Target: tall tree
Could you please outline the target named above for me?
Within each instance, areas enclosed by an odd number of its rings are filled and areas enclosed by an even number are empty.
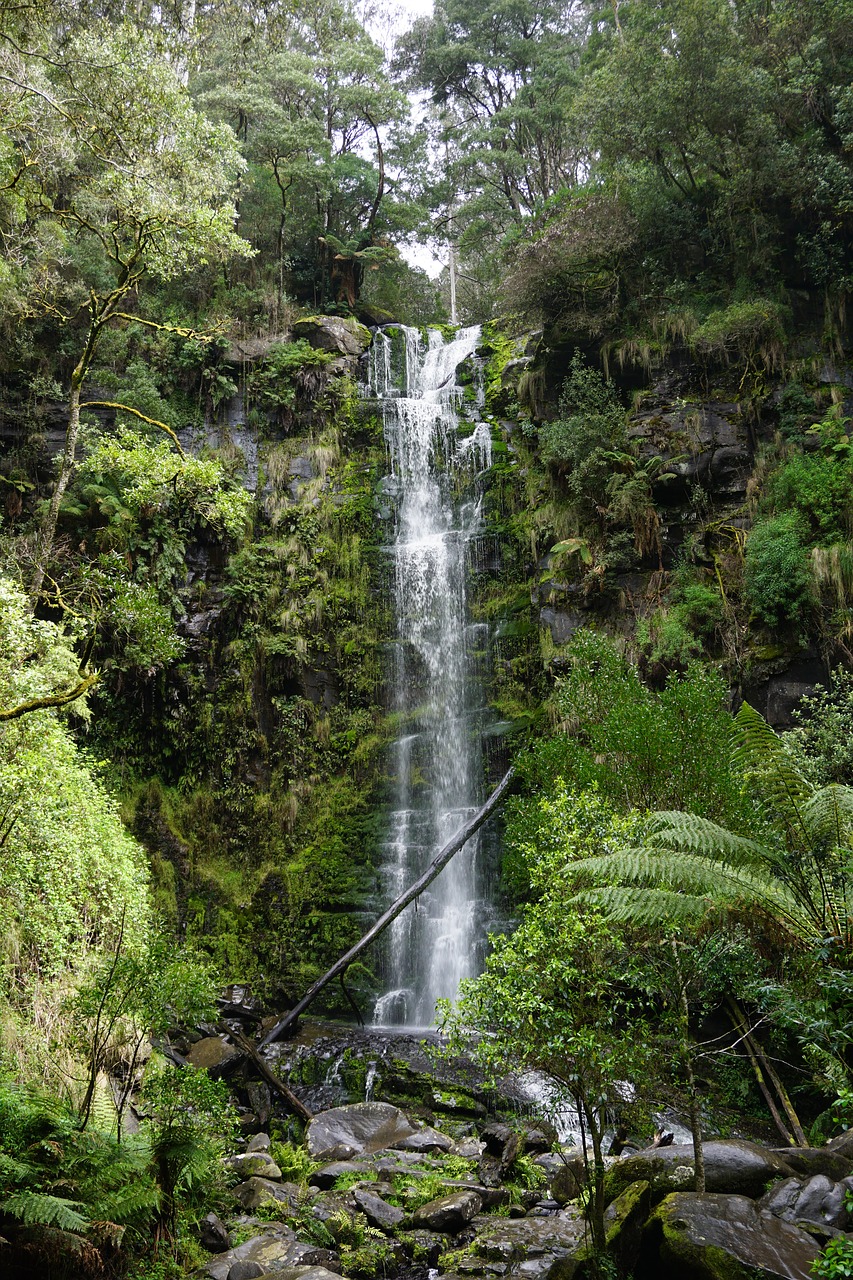
[[[81,391],[105,329],[123,316],[147,274],[168,280],[200,262],[250,249],[234,232],[234,209],[228,198],[241,163],[233,135],[227,127],[211,124],[192,105],[179,78],[150,37],[127,24],[73,36],[58,57],[23,56],[11,43],[0,49],[0,92],[14,128],[6,133],[0,159],[0,214],[6,278],[15,280],[19,311],[51,316],[75,335],[77,357],[70,376],[66,440],[55,485],[37,537],[31,597],[38,599],[53,543],[61,500],[73,472],[80,425]]]

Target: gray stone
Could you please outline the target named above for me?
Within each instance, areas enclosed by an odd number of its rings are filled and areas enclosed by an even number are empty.
[[[331,1190],[338,1178],[344,1175],[354,1173],[362,1173],[366,1175],[372,1172],[374,1168],[372,1164],[365,1161],[335,1161],[314,1171],[309,1178],[310,1185],[325,1190]]]
[[[606,1248],[609,1255],[615,1262],[620,1275],[628,1275],[633,1271],[640,1252],[643,1227],[649,1216],[651,1199],[649,1183],[641,1181],[630,1185],[605,1211]]]
[[[416,1127],[402,1111],[388,1103],[366,1102],[337,1108],[318,1114],[308,1125],[305,1136],[309,1152],[313,1158],[322,1158],[330,1151],[342,1146],[347,1147],[355,1154],[370,1153],[390,1147],[417,1132]]]
[[[233,1264],[228,1274],[228,1280],[256,1280],[265,1274],[261,1264],[253,1260],[239,1260]]]
[[[232,1189],[232,1195],[247,1212],[253,1212],[263,1204],[272,1201],[285,1202],[295,1210],[300,1203],[300,1188],[294,1183],[272,1181],[262,1177],[254,1176]]]
[[[247,1153],[265,1152],[269,1152],[271,1144],[271,1140],[268,1134],[262,1132],[254,1135],[247,1145]]]
[[[230,1246],[230,1239],[226,1227],[215,1213],[210,1212],[199,1222],[199,1238],[202,1245],[209,1253],[224,1253]]]
[[[829,1150],[850,1160],[853,1161],[853,1129],[844,1132],[829,1140],[825,1149]]]
[[[235,1045],[228,1043],[222,1036],[209,1036],[198,1041],[188,1050],[187,1059],[190,1064],[199,1069],[205,1069],[213,1076],[221,1075],[242,1056],[241,1052]]]
[[[387,1203],[378,1196],[364,1189],[356,1188],[353,1193],[357,1206],[364,1214],[370,1224],[384,1231],[391,1231],[403,1221],[405,1215],[402,1209]]]
[[[322,1265],[301,1265],[280,1269],[275,1272],[276,1280],[339,1280],[339,1274]]]
[[[837,1182],[853,1173],[853,1164],[849,1158],[827,1147],[811,1147],[807,1148],[776,1148],[775,1153],[788,1164],[795,1174],[807,1177],[822,1173],[833,1181]]]
[[[370,345],[372,339],[369,330],[357,321],[340,317],[316,316],[300,319],[294,324],[293,329],[295,336],[306,338],[310,345],[320,350],[332,352],[347,356],[360,356]]]
[[[248,1151],[233,1156],[226,1162],[228,1168],[244,1178],[259,1177],[271,1180],[279,1180],[282,1176],[281,1170],[267,1151]]]
[[[834,1182],[822,1174],[817,1174],[804,1182],[795,1178],[785,1180],[769,1191],[759,1202],[760,1207],[789,1222],[806,1222],[843,1230],[849,1225],[849,1216],[846,1206],[846,1185]]]
[[[820,1247],[807,1233],[761,1209],[745,1196],[680,1192],[668,1196],[653,1213],[644,1234],[643,1256],[653,1267],[656,1280],[682,1280],[686,1275],[692,1280],[812,1280],[811,1265]]]
[[[774,1152],[757,1144],[738,1139],[708,1141],[704,1146],[706,1188],[708,1192],[721,1192],[752,1197],[759,1197],[771,1181],[791,1176],[791,1168]],[[651,1184],[653,1204],[672,1191],[692,1191],[695,1181],[695,1170],[692,1144],[680,1144],[666,1147],[652,1148],[636,1153],[612,1166],[607,1175],[608,1194],[613,1199],[632,1182],[646,1180]]]
[[[502,1265],[507,1275],[536,1280],[547,1277],[570,1280],[580,1265],[586,1242],[586,1226],[582,1214],[573,1210],[555,1212],[547,1217],[528,1217],[521,1219],[493,1218],[479,1232],[473,1247],[478,1257],[483,1260],[482,1273],[494,1273],[494,1267]]]
[[[221,1254],[203,1268],[203,1274],[213,1280],[229,1280],[232,1267],[239,1262],[256,1262],[261,1268],[260,1275],[275,1271],[289,1264],[290,1251],[295,1242],[295,1235],[291,1229],[276,1223],[237,1247]]]
[[[394,1144],[394,1149],[417,1152],[435,1150],[447,1152],[452,1150],[454,1146],[454,1139],[427,1125],[414,1133]]]
[[[454,1234],[463,1229],[482,1208],[482,1200],[474,1191],[461,1191],[454,1194],[431,1201],[417,1209],[413,1217],[414,1226],[442,1233]]]

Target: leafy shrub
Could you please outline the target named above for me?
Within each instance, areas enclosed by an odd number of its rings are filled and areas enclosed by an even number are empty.
[[[798,753],[806,758],[808,772],[818,784],[838,783],[853,786],[853,673],[839,667],[834,671],[828,689],[817,684],[813,695],[803,697],[793,715],[794,725],[785,737]]]
[[[777,509],[795,511],[801,516],[815,540],[824,545],[838,541],[849,535],[853,522],[853,463],[848,454],[801,454],[791,459],[772,480],[769,493]]]
[[[801,516],[794,511],[757,523],[747,538],[745,554],[745,595],[748,606],[755,615],[771,626],[779,626],[785,623],[804,623],[815,603],[815,586],[807,552],[807,529]]]
[[[581,353],[576,351],[560,398],[560,415],[555,421],[543,425],[538,433],[542,458],[564,476],[567,487],[581,519],[591,517],[596,504],[603,504],[612,467],[606,453],[626,447],[625,415],[612,383],[604,379],[599,371],[586,364]]]

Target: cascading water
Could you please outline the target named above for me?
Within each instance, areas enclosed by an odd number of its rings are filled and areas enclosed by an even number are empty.
[[[381,401],[392,470],[384,490],[394,503],[393,586],[397,634],[391,675],[392,705],[403,731],[391,750],[395,793],[384,852],[385,891],[390,902],[424,870],[434,854],[479,804],[482,769],[477,714],[480,702],[471,653],[478,629],[469,624],[466,592],[471,552],[481,531],[480,502],[476,476],[490,464],[491,440],[487,425],[478,421],[464,438],[458,427],[464,391],[456,383],[456,369],[476,350],[480,328],[464,328],[448,343],[437,330],[430,330],[426,345],[417,330],[403,327],[376,334],[372,352],[371,391]],[[373,1021],[379,1025],[431,1025],[439,997],[454,998],[461,980],[479,971],[487,924],[479,841],[475,836],[433,883],[391,926],[386,955],[388,990],[377,1000]]]

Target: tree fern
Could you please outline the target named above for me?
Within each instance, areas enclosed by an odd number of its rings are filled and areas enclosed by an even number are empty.
[[[85,1232],[89,1225],[89,1219],[78,1211],[84,1207],[82,1202],[35,1191],[19,1191],[5,1198],[0,1204],[0,1211],[18,1220],[28,1227],[52,1227],[65,1232],[76,1233]]]
[[[758,784],[764,804],[772,811],[776,819],[781,819],[795,838],[802,832],[801,806],[810,798],[813,788],[797,767],[782,741],[759,713],[744,701],[735,717],[735,746],[733,752],[733,762],[747,778]]]
[[[733,866],[759,866],[765,864],[767,857],[766,846],[747,838],[740,836],[709,820],[694,814],[675,811],[660,811],[653,815],[651,826],[651,844],[693,852],[702,856],[722,860]]]

